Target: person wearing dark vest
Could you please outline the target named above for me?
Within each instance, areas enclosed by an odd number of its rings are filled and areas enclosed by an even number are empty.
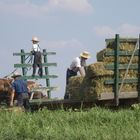
[[[37,67],[39,68],[38,73],[41,78],[43,76],[42,61],[41,48],[39,46],[39,39],[37,37],[33,37],[31,41],[32,41],[33,46],[32,47],[32,51],[31,52],[34,57],[33,64],[33,71],[32,76],[34,77],[35,76]]]
[[[29,89],[27,85],[27,81],[22,79],[21,80],[21,75],[17,72],[15,72],[12,77],[14,80],[12,83],[11,88],[12,86],[12,96],[13,94],[12,99],[12,103],[15,95],[16,95],[17,99],[17,106],[22,107],[23,107],[27,110],[31,109],[30,108],[29,100],[29,96],[28,93]]]
[[[70,66],[67,70],[66,75],[66,89],[68,84],[69,84],[69,81],[70,77],[75,76],[77,76],[78,72],[79,72],[81,76],[85,76],[85,73],[86,69],[85,71],[86,61],[89,57],[90,59],[90,55],[89,52],[85,51],[81,53],[79,57],[74,58]],[[67,92],[66,92],[64,96],[64,99],[68,99],[69,98]]]

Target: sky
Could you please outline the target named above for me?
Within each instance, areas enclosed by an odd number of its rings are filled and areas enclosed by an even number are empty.
[[[66,70],[69,66],[71,62],[75,57],[79,56],[81,52],[86,51],[90,52],[91,58],[87,60],[87,65],[97,62],[96,57],[97,52],[98,52],[105,48],[105,39],[114,38],[117,33],[121,37],[138,38],[140,31],[140,19],[139,15],[140,11],[139,4],[140,6],[140,0],[0,0],[0,67],[0,77],[2,78],[10,73],[15,70],[14,65],[16,63],[20,63],[20,58],[17,56],[13,56],[13,52],[20,52],[21,48],[25,50],[25,52],[30,52],[32,47],[31,40],[33,36],[37,36],[40,41],[40,45],[41,49],[45,49],[49,52],[56,52],[56,55],[48,56],[48,62],[56,62],[58,67],[49,67],[49,73],[51,74],[58,75],[58,78],[54,79],[50,79],[51,86],[55,86],[59,87],[57,91],[53,91],[51,94],[51,98],[63,98],[65,92]],[[28,74],[32,73],[31,69]],[[36,82],[44,82],[39,80]]]

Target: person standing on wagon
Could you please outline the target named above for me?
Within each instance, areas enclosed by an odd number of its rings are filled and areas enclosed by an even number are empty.
[[[33,64],[33,71],[32,76],[34,77],[35,76],[37,67],[39,68],[38,73],[41,78],[43,75],[42,62],[41,49],[39,45],[39,39],[37,37],[33,37],[32,40],[31,39],[33,45],[32,46],[32,51],[31,52],[34,57]]]

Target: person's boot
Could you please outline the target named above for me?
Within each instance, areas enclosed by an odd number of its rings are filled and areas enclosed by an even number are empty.
[[[38,73],[41,78],[43,76],[43,72],[42,68],[39,68]]]

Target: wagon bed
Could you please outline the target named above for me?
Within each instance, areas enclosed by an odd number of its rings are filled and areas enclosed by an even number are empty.
[[[74,109],[87,108],[91,108],[95,106],[102,106],[115,107],[116,105],[114,101],[115,101],[114,97],[114,93],[102,93],[100,97],[89,100],[85,100],[67,99],[35,99],[31,100],[30,103],[31,109],[35,110],[40,108],[44,108],[45,107],[51,110],[58,109],[70,109],[68,108]],[[126,106],[124,105],[130,106],[135,103],[138,103],[138,92],[127,92],[129,93],[124,92],[119,95],[119,106]]]

